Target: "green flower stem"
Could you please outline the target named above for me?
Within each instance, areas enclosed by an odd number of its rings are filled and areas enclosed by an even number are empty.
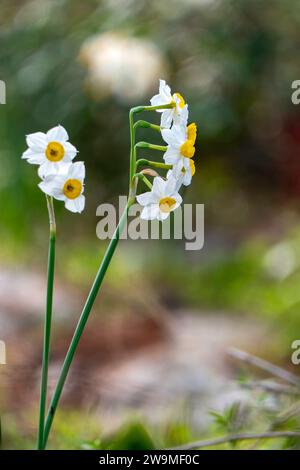
[[[142,141],[135,144],[135,148],[145,148],[160,151],[164,152],[166,151],[168,147],[166,146],[156,145],[146,142],[145,142]]]
[[[132,187],[133,177],[135,173],[136,169],[136,157],[135,136],[135,132],[136,128],[134,126],[134,115],[140,113],[144,111],[150,111],[170,109],[174,107],[176,103],[169,103],[169,104],[157,106],[140,106],[132,108],[129,113],[130,137],[130,143],[131,147],[130,154],[130,163],[129,186],[129,193],[131,196],[134,192],[134,188]]]
[[[135,179],[139,179],[144,182],[145,185],[151,190],[153,185],[151,183],[145,175],[141,173],[136,173],[133,178]]]
[[[168,170],[172,169],[173,165],[168,165],[163,163],[152,161],[150,161],[146,159],[140,159],[136,161],[136,165],[137,169],[139,166],[147,166],[155,168],[163,169]]]
[[[161,130],[160,126],[156,125],[144,120],[139,120],[134,123],[134,129],[136,130],[138,128],[150,128],[156,131],[160,132]]]
[[[88,296],[77,325],[67,353],[57,382],[50,405],[45,425],[43,448],[46,447],[49,434],[57,407],[60,399],[67,376],[77,348],[79,342],[94,303],[116,248],[121,234],[124,228],[127,218],[129,208],[133,204],[135,199],[130,198],[124,211],[120,219],[119,223],[109,244],[96,276],[93,284]]]
[[[54,276],[55,256],[56,228],[53,200],[51,196],[46,196],[49,219],[50,232],[49,237],[48,269],[47,280],[46,312],[44,328],[44,341],[43,348],[42,371],[40,395],[39,425],[38,434],[38,441],[37,445],[38,449],[43,449],[45,412],[47,397],[48,373],[49,355],[50,345],[51,329],[52,315],[53,293]]]

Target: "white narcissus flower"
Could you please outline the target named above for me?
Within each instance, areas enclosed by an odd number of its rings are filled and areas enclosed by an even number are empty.
[[[43,178],[51,174],[57,173],[60,171],[61,167],[73,160],[77,153],[77,149],[68,141],[69,137],[67,131],[61,126],[59,125],[49,130],[47,133],[39,132],[34,133],[26,136],[26,141],[29,148],[23,153],[22,158],[27,160],[31,164],[35,164],[40,165],[38,172],[39,176]]]
[[[178,93],[171,94],[171,90],[164,80],[159,80],[159,93],[151,98],[150,102],[152,106],[157,106],[173,104],[172,109],[160,110],[155,111],[162,113],[161,120],[161,128],[171,128],[172,123],[177,124],[181,123],[186,125],[188,116],[188,107],[185,102],[184,98]]]
[[[72,212],[82,212],[85,204],[85,196],[83,196],[85,172],[85,167],[83,162],[76,162],[64,167],[62,172],[57,174],[49,175],[38,185],[42,191],[48,195],[53,197],[58,200],[64,201],[66,208]]]
[[[177,181],[171,176],[166,180],[158,176],[154,178],[152,190],[137,196],[137,201],[143,208],[140,219],[149,220],[157,219],[161,221],[165,220],[169,215],[173,211],[182,203],[182,199],[177,190]]]
[[[170,129],[161,129],[162,136],[165,141],[168,145],[167,150],[163,157],[166,163],[166,164],[170,164],[175,165],[184,158],[190,159],[194,157],[195,151],[195,144],[197,132],[197,127],[195,123],[191,123],[191,124],[187,126],[179,125],[175,125]]]

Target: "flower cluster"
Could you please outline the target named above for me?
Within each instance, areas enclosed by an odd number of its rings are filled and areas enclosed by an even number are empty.
[[[48,195],[58,200],[64,201],[65,207],[72,212],[82,212],[85,204],[85,198],[83,194],[84,189],[85,167],[83,162],[72,162],[77,154],[77,150],[69,141],[69,137],[67,131],[60,125],[49,130],[47,133],[37,132],[26,136],[26,141],[29,148],[23,153],[22,158],[27,160],[31,164],[39,165],[38,174],[42,181],[39,184],[40,189]]]
[[[159,93],[150,100],[152,107],[161,107],[155,110],[161,113],[161,117],[160,130],[163,140],[167,143],[167,147],[163,157],[165,164],[171,166],[164,180],[160,175],[155,177],[151,191],[137,196],[137,201],[144,207],[140,217],[148,220],[156,219],[163,220],[182,203],[182,199],[178,192],[182,185],[187,186],[191,184],[192,177],[195,173],[195,164],[193,159],[195,152],[195,144],[197,133],[197,127],[195,123],[188,124],[188,106],[185,102],[184,98],[178,93],[172,94],[170,88],[164,80],[160,80]],[[167,109],[163,109],[164,105],[170,107]]]

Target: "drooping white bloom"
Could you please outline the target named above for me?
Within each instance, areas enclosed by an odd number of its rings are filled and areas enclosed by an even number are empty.
[[[172,175],[166,180],[158,176],[154,178],[152,190],[137,196],[137,201],[143,208],[141,215],[141,219],[150,220],[157,219],[161,221],[165,220],[169,216],[170,212],[175,210],[182,203],[182,199],[177,190],[177,181]]]
[[[78,162],[74,163],[70,163],[62,168],[61,172],[51,175],[46,176],[44,180],[38,185],[42,191],[48,195],[53,197],[58,200],[64,201],[66,208],[72,212],[82,212],[85,204],[85,196],[83,196],[85,172],[85,167],[83,162]]]
[[[27,135],[26,140],[28,147],[28,149],[23,153],[22,158],[27,160],[31,164],[35,164],[40,165],[38,171],[39,176],[43,178],[48,175],[58,173],[65,164],[71,162],[77,154],[77,150],[69,141],[68,143],[69,137],[67,132],[62,126],[58,125],[47,132],[48,133],[38,132]]]
[[[170,109],[162,110],[155,110],[158,112],[162,113],[161,120],[161,128],[171,128],[172,123],[177,124],[187,124],[188,114],[188,106],[185,102],[184,98],[178,93],[172,94],[170,87],[166,84],[165,80],[159,80],[159,93],[151,98],[150,102],[152,106],[156,106],[172,104],[174,106]]]
[[[175,165],[184,158],[186,159],[190,159],[194,156],[195,152],[195,144],[197,131],[197,127],[195,123],[193,123],[188,126],[182,125],[175,125],[170,129],[161,129],[162,136],[168,146],[163,158],[167,164]]]

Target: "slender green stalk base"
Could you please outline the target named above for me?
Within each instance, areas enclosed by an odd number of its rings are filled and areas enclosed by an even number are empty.
[[[126,222],[129,208],[135,200],[129,199],[126,207],[107,249],[87,299],[73,336],[60,373],[59,377],[50,405],[45,425],[43,448],[46,447],[49,434],[58,404],[75,352],[81,337],[92,308],[98,293],[107,270],[117,245]]]
[[[48,266],[47,281],[46,311],[44,327],[44,341],[43,348],[42,371],[40,397],[39,424],[37,449],[43,449],[45,412],[47,397],[48,373],[49,355],[50,345],[51,329],[52,315],[53,293],[54,276],[55,256],[56,229],[54,212],[53,201],[52,197],[46,196],[49,216],[50,233],[49,238]]]

